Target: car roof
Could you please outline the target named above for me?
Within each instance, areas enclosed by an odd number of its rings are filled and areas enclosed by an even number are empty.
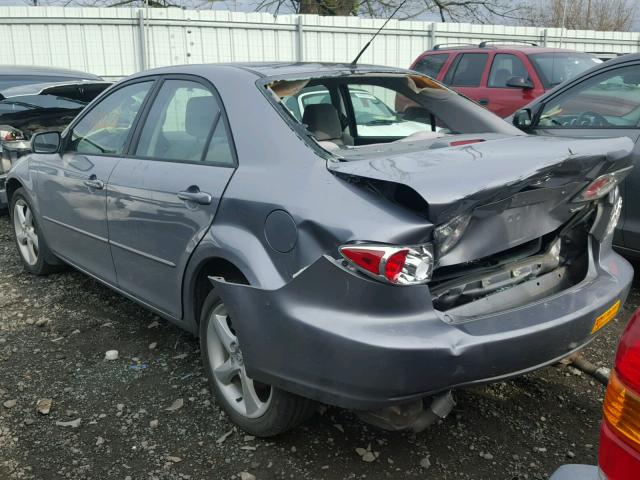
[[[84,72],[74,70],[50,67],[16,65],[15,65],[0,65],[0,76],[19,76],[23,75],[52,76],[56,76],[97,80],[102,80],[99,76]]]
[[[426,54],[433,54],[454,52],[455,53],[461,52],[466,53],[477,53],[487,51],[502,53],[508,53],[521,52],[528,55],[530,54],[551,53],[584,53],[595,56],[596,55],[569,49],[552,48],[530,45],[502,45],[498,44],[483,46],[485,47],[473,46],[453,46],[449,47],[445,44],[436,46],[436,48],[423,52]]]
[[[134,77],[158,74],[167,74],[216,72],[221,73],[230,68],[251,73],[257,77],[309,76],[321,76],[325,75],[379,73],[416,74],[411,70],[385,66],[360,64],[354,65],[347,63],[290,62],[235,62],[231,63],[199,64],[193,64],[162,67],[137,73]]]

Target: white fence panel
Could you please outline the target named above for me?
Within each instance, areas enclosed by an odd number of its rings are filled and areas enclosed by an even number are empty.
[[[189,63],[248,61],[295,61],[350,62],[381,25],[383,20],[348,17],[323,17],[312,15],[287,15],[274,17],[270,14],[216,11],[197,11],[170,9],[26,7],[0,7],[0,64],[25,64],[64,67],[87,71],[109,78],[118,78],[146,68]],[[550,47],[562,47],[597,53],[630,53],[639,51],[640,34],[636,32],[602,32],[548,28],[484,25],[392,20],[363,56],[360,62],[406,67],[422,52],[438,44],[477,44],[481,41],[514,42],[531,42]]]

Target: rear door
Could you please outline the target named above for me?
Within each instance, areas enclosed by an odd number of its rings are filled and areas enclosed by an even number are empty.
[[[107,210],[111,248],[119,287],[148,304],[176,318],[181,318],[182,277],[189,257],[211,225],[224,190],[235,169],[236,161],[228,124],[219,96],[212,85],[197,77],[184,76],[164,77],[155,97],[146,110],[146,118],[140,124],[127,156],[118,163],[109,181]]]
[[[590,76],[549,99],[544,105],[534,130],[537,134],[578,137],[612,137],[627,136],[637,144],[632,152],[634,168],[621,187],[624,202],[622,219],[615,233],[613,244],[640,251],[640,146],[638,142],[640,135],[640,64],[623,64]]]
[[[496,53],[493,57],[487,80],[487,96],[490,100],[488,106],[491,111],[504,118],[510,115],[543,93],[544,91],[537,79],[531,78],[522,57],[509,53]],[[523,88],[511,87],[507,85],[508,80],[514,77],[519,77],[530,82],[533,88]]]
[[[490,102],[483,81],[485,77],[489,55],[488,53],[463,53],[458,54],[450,66],[444,78],[444,83],[448,85],[458,92],[463,94],[484,106],[490,106]]]
[[[110,283],[115,284],[115,272],[108,243],[109,239],[106,212],[106,185],[115,166],[119,162],[128,142],[139,111],[153,84],[153,80],[138,81],[126,84],[111,92],[96,104],[74,124],[66,136],[61,154],[39,155],[37,191],[40,211],[43,217],[47,241],[56,253],[77,266]]]

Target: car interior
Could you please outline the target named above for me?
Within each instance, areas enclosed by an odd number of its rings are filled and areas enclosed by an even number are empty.
[[[633,66],[618,69],[614,72],[605,72],[585,81],[577,88],[560,95],[545,105],[537,125],[544,128],[635,128],[640,125],[640,103],[638,95],[640,88],[640,69]]]
[[[304,127],[314,140],[327,150],[347,149],[358,146],[399,141],[418,134],[424,138],[439,138],[445,134],[446,124],[428,108],[405,95],[410,92],[414,98],[419,94],[420,89],[410,77],[356,77],[348,79],[329,78],[311,79],[300,81],[278,81],[268,86],[278,100],[285,108],[290,118]],[[426,78],[418,77],[423,82],[422,89],[446,91],[441,85]]]
[[[417,75],[383,74],[361,74],[302,79],[281,79],[264,82],[269,98],[279,109],[287,121],[325,150],[343,155],[350,150],[371,145],[395,144],[416,141],[434,141],[446,135],[472,133],[515,133],[511,126],[478,105],[469,102],[463,97],[428,77]]]

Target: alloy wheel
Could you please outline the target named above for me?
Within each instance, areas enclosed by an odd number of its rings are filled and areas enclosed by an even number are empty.
[[[35,223],[31,209],[24,199],[20,198],[15,202],[13,219],[15,232],[19,249],[24,260],[28,265],[33,266],[38,262],[39,246],[39,241]]]
[[[271,387],[254,381],[247,375],[238,339],[232,327],[231,320],[223,303],[213,309],[208,325],[206,342],[208,355],[214,381],[227,402],[237,413],[248,418],[257,418],[263,415],[271,403],[273,391]]]

